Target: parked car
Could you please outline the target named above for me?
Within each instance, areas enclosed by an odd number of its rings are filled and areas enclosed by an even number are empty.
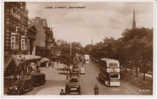
[[[44,85],[46,81],[45,78],[45,74],[44,73],[40,73],[36,72],[31,74],[33,86],[37,86]]]
[[[73,95],[80,95],[81,93],[80,88],[80,84],[78,76],[72,76],[71,78],[66,84],[65,88],[66,94]]]
[[[8,89],[7,94],[12,95],[21,95],[32,90],[33,88],[32,81],[31,77],[25,77],[24,79],[15,81],[15,82],[11,84],[12,85],[8,87]]]

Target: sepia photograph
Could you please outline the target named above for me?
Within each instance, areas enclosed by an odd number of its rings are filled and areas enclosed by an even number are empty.
[[[153,63],[153,2],[107,2],[102,2],[4,2],[4,50],[3,83],[4,81],[3,88],[4,96],[12,96],[27,95],[29,96],[44,95],[99,95],[153,95],[153,70],[154,72]]]

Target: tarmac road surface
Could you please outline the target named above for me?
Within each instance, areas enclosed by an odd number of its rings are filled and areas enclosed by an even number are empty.
[[[94,94],[94,90],[93,89],[96,83],[98,85],[99,89],[99,94],[102,95],[136,95],[140,94],[140,89],[135,87],[135,86],[132,85],[128,82],[123,81],[119,82],[121,83],[120,87],[109,87],[105,86],[97,80],[97,78],[99,71],[99,67],[94,63],[90,61],[89,63],[85,65],[86,69],[86,74],[81,76],[81,94],[86,95],[92,95]]]
[[[98,81],[97,78],[99,71],[99,67],[94,63],[90,61],[89,63],[85,64],[85,67],[86,71],[85,75],[81,75],[80,81],[81,87],[81,95],[94,95],[94,91],[93,89],[96,83],[98,85],[99,89],[99,94],[102,95],[137,95],[141,94],[141,90],[133,85],[126,81],[121,81],[121,83],[120,87],[109,87],[105,86]],[[38,87],[34,88],[32,91],[27,93],[26,95],[59,95],[60,91],[65,88],[66,78],[66,76],[64,75],[59,74],[55,68],[47,67],[45,67],[40,70],[46,74],[46,81],[45,85]]]

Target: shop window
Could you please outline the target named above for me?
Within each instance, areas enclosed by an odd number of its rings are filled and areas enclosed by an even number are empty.
[[[25,39],[23,37],[21,40],[21,50],[26,50],[26,48]]]
[[[15,35],[11,35],[11,49],[16,49],[16,36]]]

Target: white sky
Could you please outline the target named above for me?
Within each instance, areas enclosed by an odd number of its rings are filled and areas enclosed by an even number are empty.
[[[84,2],[66,3],[62,2],[54,3],[50,2],[46,3],[47,2],[37,3],[38,2],[32,3],[31,2],[26,4],[29,12],[29,18],[38,17],[36,16],[41,17],[47,19],[48,24],[53,27],[55,38],[56,40],[60,39],[68,41],[75,41],[79,42],[83,45],[90,44],[92,39],[94,43],[104,40],[102,39],[105,37],[112,37],[117,38],[121,37],[121,33],[127,28],[131,28],[132,24],[132,17],[133,9],[135,9],[136,13],[136,23],[137,27],[145,27],[152,28],[153,26],[153,4],[151,3],[141,3],[143,2],[138,3],[134,3],[114,2],[116,3],[110,2]],[[71,6],[83,6],[86,8],[80,9],[77,8],[73,9],[69,9],[63,8],[65,9],[58,8],[54,9],[50,9],[44,8],[50,6],[56,7],[60,7]]]

